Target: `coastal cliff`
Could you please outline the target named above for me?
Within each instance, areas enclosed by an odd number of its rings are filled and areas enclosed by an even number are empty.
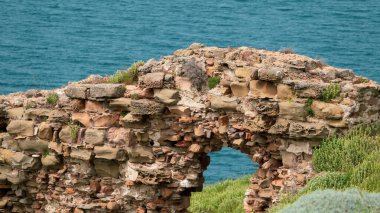
[[[324,138],[331,134],[343,134],[355,125],[377,121],[380,117],[380,86],[374,82],[355,75],[351,70],[334,68],[318,60],[288,52],[274,52],[245,47],[235,48],[206,47],[200,44],[194,44],[158,61],[154,60],[135,64],[128,70],[106,77],[94,76],[52,91],[29,91],[0,96],[0,208],[7,212],[186,212],[192,192],[202,190],[204,180],[203,175],[210,161],[207,153],[217,151],[226,146],[236,149],[250,156],[260,167],[251,180],[243,202],[246,212],[263,211],[279,200],[278,193],[298,191],[314,174],[311,159],[313,152]]]

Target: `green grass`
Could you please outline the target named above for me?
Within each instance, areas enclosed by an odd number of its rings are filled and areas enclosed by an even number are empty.
[[[272,212],[276,212],[295,202],[299,198],[317,190],[331,189],[338,190],[343,190],[351,188],[356,188],[368,192],[380,192],[380,124],[373,124],[371,125],[362,125],[353,129],[347,134],[340,137],[336,136],[332,136],[322,141],[320,148],[315,150],[313,154],[313,164],[315,171],[319,172],[320,174],[307,183],[305,187],[296,194],[292,195],[282,195],[281,203],[269,210]]]
[[[208,85],[209,89],[212,89],[216,87],[220,82],[220,77],[210,77],[208,80]]]
[[[191,212],[196,213],[244,213],[243,204],[244,195],[249,186],[249,180],[251,176],[245,176],[235,180],[228,180],[205,187],[202,192],[192,193],[191,198],[191,204],[188,210]]]
[[[111,83],[120,83],[131,84],[137,81],[138,79],[138,68],[144,64],[144,62],[143,61],[139,61],[134,63],[127,69],[129,70],[124,70],[118,71],[113,75],[109,77],[108,81]]]
[[[341,91],[340,85],[336,83],[330,83],[328,87],[322,91],[320,98],[321,101],[327,102],[339,96]]]
[[[59,97],[57,93],[50,93],[46,98],[48,104],[52,105],[56,105],[59,99]]]

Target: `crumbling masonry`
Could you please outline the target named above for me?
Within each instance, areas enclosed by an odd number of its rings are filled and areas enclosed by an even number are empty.
[[[319,61],[303,56],[243,47],[239,48],[219,48],[193,44],[188,49],[180,50],[158,61],[151,60],[139,67],[139,81],[132,85],[110,84],[107,77],[92,76],[85,80],[51,91],[29,91],[0,97],[0,209],[5,212],[79,212],[186,212],[192,192],[201,190],[204,181],[203,174],[210,161],[207,153],[220,150],[224,146],[229,146],[248,155],[261,166],[251,180],[251,184],[242,203],[246,212],[261,211],[278,201],[279,192],[292,192],[302,187],[313,174],[311,159],[313,149],[328,135],[334,133],[343,133],[352,126],[379,120],[380,99],[379,95],[380,87],[375,82],[354,75],[351,70],[334,68]],[[53,93],[58,94],[59,99],[57,103],[46,98]],[[216,87],[210,89],[207,85],[210,79],[217,83]]]

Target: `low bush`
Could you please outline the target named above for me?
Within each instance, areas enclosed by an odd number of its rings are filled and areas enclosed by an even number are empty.
[[[369,192],[380,192],[380,124],[373,124],[371,125],[362,125],[355,128],[343,136],[331,136],[322,141],[321,146],[313,152],[313,165],[315,170],[320,174],[308,182],[305,187],[296,194],[292,195],[284,195],[279,204],[271,209],[270,212],[277,212],[301,198],[314,191],[327,189],[342,190],[354,188]]]
[[[331,190],[317,190],[307,195],[303,196],[295,202],[287,207],[279,211],[281,213],[302,213],[306,212],[310,213],[331,212],[371,212],[375,213],[380,211],[380,193],[371,193],[361,192],[357,190],[347,190],[342,192]]]
[[[321,100],[325,102],[327,102],[339,96],[341,91],[340,85],[336,83],[331,83],[327,88],[323,90],[321,94],[320,99]]]

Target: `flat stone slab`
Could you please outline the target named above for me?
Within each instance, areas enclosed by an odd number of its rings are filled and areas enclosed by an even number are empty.
[[[125,86],[122,84],[72,84],[65,88],[65,93],[68,97],[78,99],[92,99],[113,98],[118,98],[123,96],[125,91]]]
[[[131,103],[130,109],[130,113],[134,115],[151,115],[158,114],[162,112],[164,108],[164,105],[148,99],[142,99],[138,100],[132,100]]]

